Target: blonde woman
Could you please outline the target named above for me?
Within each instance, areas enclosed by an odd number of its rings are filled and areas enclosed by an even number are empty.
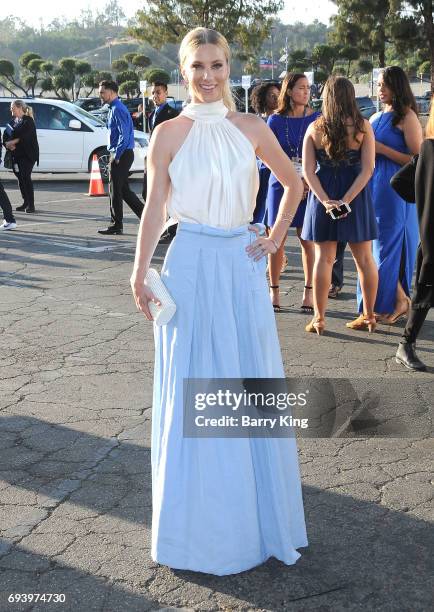
[[[39,149],[35,124],[33,118],[33,113],[31,107],[21,100],[15,100],[11,105],[12,121],[6,126],[3,137],[3,141],[6,148],[12,152],[13,171],[18,180],[19,186],[24,203],[16,208],[17,211],[31,213],[35,213],[34,198],[34,190],[31,175],[35,163],[39,163]]]
[[[230,52],[226,39],[216,31],[198,27],[187,34],[180,46],[181,73],[188,84],[191,101],[179,116],[156,127],[148,156],[149,192],[140,227],[131,284],[137,307],[150,320],[149,301],[158,302],[144,280],[165,219],[166,201],[169,214],[179,222],[179,230],[167,253],[161,275],[178,308],[168,325],[155,328],[156,353],[154,377],[152,448],[153,517],[151,554],[155,561],[171,567],[222,575],[240,572],[260,564],[271,556],[293,565],[300,555],[296,549],[307,544],[295,437],[277,438],[183,437],[183,384],[186,379],[285,377],[272,307],[268,296],[265,272],[267,255],[278,250],[302,196],[303,186],[293,167],[264,121],[256,116],[236,113],[229,86]],[[256,155],[265,161],[285,188],[279,216],[269,237],[257,235],[248,224],[254,210],[258,181]]]

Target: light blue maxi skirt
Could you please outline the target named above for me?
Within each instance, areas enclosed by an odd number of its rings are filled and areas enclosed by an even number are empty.
[[[288,565],[295,563],[300,555],[296,549],[307,546],[307,540],[296,444],[295,438],[183,438],[183,379],[190,378],[284,377],[284,373],[273,310],[268,294],[265,272],[265,258],[255,264],[244,249],[257,237],[244,226],[227,231],[203,225],[181,222],[176,236],[168,250],[162,270],[162,278],[177,305],[177,312],[167,326],[154,326],[156,347],[152,425],[152,482],[153,504],[152,533],[152,557],[154,561],[178,569],[185,569],[219,575],[237,573],[259,565],[272,555]]]

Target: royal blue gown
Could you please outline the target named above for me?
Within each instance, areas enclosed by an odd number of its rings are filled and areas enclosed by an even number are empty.
[[[387,157],[380,154],[376,155],[375,168],[370,184],[379,231],[378,239],[373,242],[373,253],[379,272],[379,283],[375,307],[375,313],[392,313],[395,309],[397,284],[399,279],[406,294],[410,295],[412,275],[414,268],[419,237],[416,206],[412,203],[408,203],[399,196],[390,185],[390,178],[402,167]],[[370,119],[375,135],[376,140],[402,153],[409,153],[402,130],[392,124],[394,111],[377,113]],[[363,312],[363,305],[360,287],[358,285],[358,295],[359,311]]]
[[[315,112],[310,115],[303,117],[290,117],[277,114],[271,115],[268,120],[268,124],[277,138],[283,150],[290,158],[295,157],[302,158],[302,150],[304,137],[308,127],[313,122],[320,116],[320,112]],[[273,226],[276,220],[279,209],[280,202],[283,194],[283,187],[275,176],[271,172],[268,183],[268,189],[266,199],[266,215],[265,222],[269,227]],[[307,200],[306,198],[301,201],[290,227],[302,227],[305,213]]]

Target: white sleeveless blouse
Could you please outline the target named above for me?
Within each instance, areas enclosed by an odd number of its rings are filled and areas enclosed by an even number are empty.
[[[174,219],[226,229],[230,229],[247,224],[251,221],[256,202],[259,180],[255,152],[250,141],[226,116],[229,111],[222,100],[212,103],[190,103],[181,113],[194,122],[185,140],[169,166],[169,174],[171,181],[171,189],[167,204],[168,213]]]

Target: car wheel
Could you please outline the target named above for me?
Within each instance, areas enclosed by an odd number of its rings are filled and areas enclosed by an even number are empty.
[[[94,152],[97,156],[102,180],[105,184],[109,182],[109,168],[110,156],[107,149],[100,149]],[[90,159],[89,166],[89,172],[91,167],[93,154],[92,154]]]

